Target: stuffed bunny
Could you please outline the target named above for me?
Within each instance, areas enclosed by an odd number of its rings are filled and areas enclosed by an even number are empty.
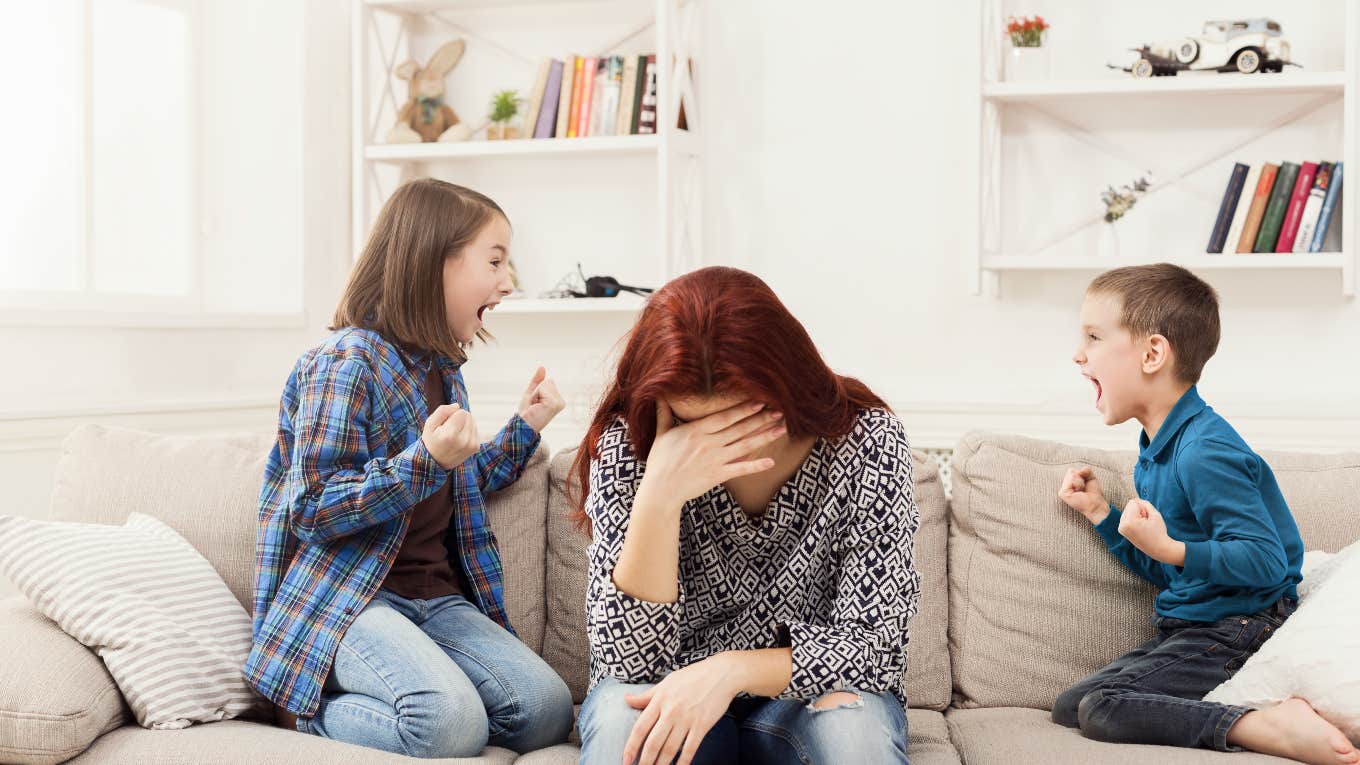
[[[395,73],[398,78],[409,81],[409,98],[398,114],[398,122],[389,132],[386,139],[388,143],[408,143],[459,140],[466,138],[470,132],[466,126],[461,124],[456,114],[445,102],[445,77],[461,59],[465,49],[464,40],[455,40],[444,45],[437,50],[423,69],[413,60],[409,60],[397,67]]]

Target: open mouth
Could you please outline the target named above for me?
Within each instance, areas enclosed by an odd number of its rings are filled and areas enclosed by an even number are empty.
[[[481,306],[477,311],[477,316],[479,321],[484,320],[484,314],[489,311],[494,309],[496,303],[490,303]]]
[[[1094,385],[1096,393],[1096,399],[1095,403],[1097,407],[1101,403],[1102,393],[1102,387],[1097,379],[1088,375],[1088,377]]]

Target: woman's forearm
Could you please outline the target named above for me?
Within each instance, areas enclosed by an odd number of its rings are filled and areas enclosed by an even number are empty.
[[[656,500],[647,492],[645,484],[639,490],[634,501],[620,556],[613,573],[614,586],[626,594],[641,600],[660,603],[669,603],[678,600],[678,568],[680,517],[683,504]]]
[[[792,675],[792,650],[786,647],[726,652],[720,655],[728,663],[738,691],[761,697],[776,697],[787,689]]]

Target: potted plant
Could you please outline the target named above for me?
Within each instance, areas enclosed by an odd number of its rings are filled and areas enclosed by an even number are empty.
[[[1007,24],[1006,31],[1010,44],[1005,66],[1005,79],[1009,81],[1017,81],[1047,79],[1049,71],[1047,51],[1043,46],[1050,25],[1040,15],[1031,17],[1010,17]]]
[[[1112,186],[1101,192],[1101,199],[1106,208],[1098,252],[1101,257],[1113,259],[1119,256],[1118,239],[1115,234],[1114,223],[1130,210],[1142,195],[1146,193],[1151,186],[1150,173],[1134,180],[1131,184],[1125,185],[1117,189]]]
[[[521,101],[515,90],[503,90],[495,93],[492,98],[489,117],[491,123],[487,128],[487,136],[489,140],[519,138],[519,128],[510,122],[518,115]]]

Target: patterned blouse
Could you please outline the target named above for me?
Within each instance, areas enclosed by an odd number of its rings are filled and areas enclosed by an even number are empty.
[[[599,457],[591,461],[586,511],[593,525],[587,599],[592,687],[607,676],[629,683],[655,683],[670,672],[723,651],[792,647],[792,678],[778,698],[811,699],[838,689],[901,693],[907,657],[908,621],[918,609],[920,578],[913,565],[912,542],[920,520],[913,496],[912,459],[902,422],[883,409],[862,409],[851,432],[838,440],[818,439],[802,467],[778,492],[761,519],[750,519],[723,484],[686,504],[680,521],[679,598],[671,604],[636,599],[616,589],[611,576],[621,553],[635,492],[646,466],[634,456],[626,426],[620,419],[604,431],[598,442]]]

